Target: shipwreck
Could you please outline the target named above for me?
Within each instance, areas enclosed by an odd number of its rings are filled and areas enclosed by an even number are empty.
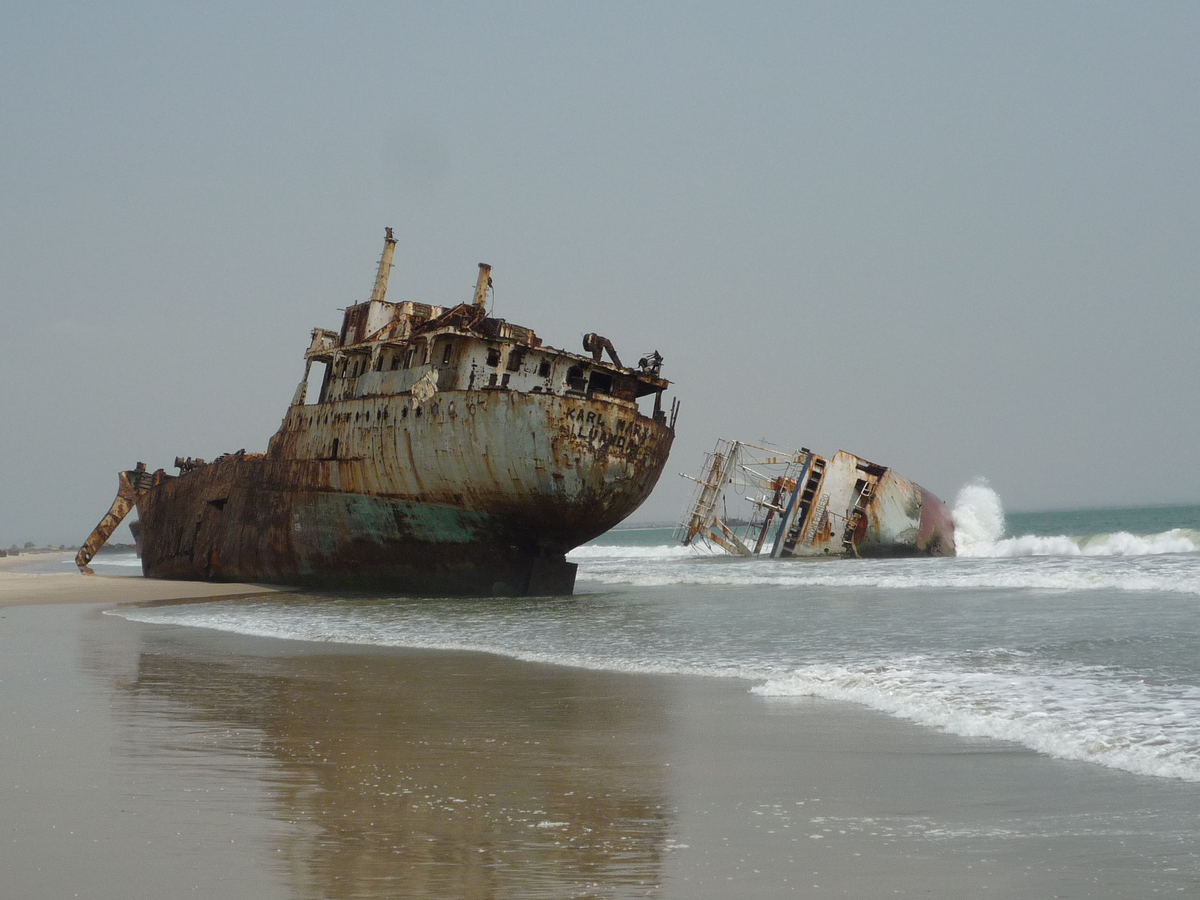
[[[698,476],[682,475],[696,484],[675,534],[677,541],[741,556],[802,557],[955,556],[953,521],[947,506],[932,493],[890,469],[841,450],[828,459],[805,448],[793,451],[721,439],[706,457]]]
[[[596,333],[584,336],[584,355],[545,346],[531,329],[488,315],[491,266],[480,264],[473,299],[449,307],[385,299],[396,242],[388,228],[371,298],[345,309],[340,330],[314,329],[305,356],[304,376],[265,454],[240,451],[211,460],[177,457],[175,475],[143,465],[119,474],[118,497],[76,557],[82,573],[126,514],[137,509],[143,574],[155,578],[258,582],[436,595],[539,595],[572,593],[576,568],[564,554],[622,521],[646,499],[662,473],[673,440],[678,400],[665,407],[661,354],[648,352],[633,369],[622,364],[610,341]]]

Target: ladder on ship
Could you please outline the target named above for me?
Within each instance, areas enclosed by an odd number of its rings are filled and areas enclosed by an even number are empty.
[[[752,554],[745,544],[725,523],[717,513],[717,505],[723,501],[725,486],[731,482],[733,472],[739,463],[741,444],[736,441],[729,442],[720,439],[713,453],[707,453],[701,479],[693,478],[697,485],[690,507],[690,515],[676,528],[675,539],[688,546],[698,539],[713,543],[730,553],[747,556]]]
[[[777,547],[772,556],[791,556],[797,544],[807,543],[812,538],[807,534],[810,524],[820,517],[809,515],[815,497],[820,488],[826,466],[826,459],[814,455],[811,460],[807,477],[794,499],[797,506],[792,522],[783,538],[782,545]]]
[[[864,479],[856,484],[857,496],[851,514],[847,519],[842,539],[842,547],[843,553],[849,553],[858,557],[858,553],[854,538],[860,524],[866,517],[866,508],[873,496],[874,484]]]
[[[828,513],[829,499],[828,495],[823,495],[815,513],[810,519],[809,524],[804,533],[803,538],[799,543],[803,546],[810,545],[828,517]]]

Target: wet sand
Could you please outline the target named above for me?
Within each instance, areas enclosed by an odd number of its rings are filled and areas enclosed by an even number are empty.
[[[354,647],[261,639],[203,630],[135,624],[88,606],[61,609],[30,606],[0,610],[0,895],[27,898],[152,898],[181,895],[274,898],[427,897],[1002,897],[1006,898],[1200,896],[1200,786],[1052,760],[1009,745],[955,738],[839,703],[755,699],[735,680],[617,674],[524,663],[489,655]]]

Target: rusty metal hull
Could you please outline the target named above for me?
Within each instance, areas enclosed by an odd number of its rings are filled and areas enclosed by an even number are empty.
[[[638,413],[635,403],[610,397],[577,397],[498,390],[441,391],[421,405],[410,395],[373,396],[291,407],[265,455],[227,457],[174,478],[163,479],[138,499],[144,574],[154,577],[368,588],[427,594],[556,594],[572,592],[575,571],[564,554],[619,523],[644,501],[662,473],[674,434],[667,425]]]
[[[921,486],[902,477],[889,468],[879,481],[872,498],[864,507],[865,515],[858,521],[853,540],[853,553],[865,558],[874,557],[955,556],[954,528],[950,511],[943,501]],[[834,549],[831,543],[828,549],[809,548],[803,555],[827,554]]]
[[[178,477],[138,467],[136,485],[123,474],[122,490],[76,560],[81,571],[136,501],[143,572],[153,577],[369,588],[421,594],[562,594],[573,590],[575,568],[564,554],[622,521],[646,499],[662,473],[673,439],[678,400],[663,408],[662,355],[653,350],[632,367],[623,367],[609,339],[593,333],[584,338],[589,357],[547,346],[531,329],[487,314],[492,267],[480,262],[473,302],[447,306],[385,299],[396,240],[388,227],[370,301],[345,307],[340,331],[313,328],[302,377],[282,424],[263,455],[238,452],[213,461],[177,457]],[[650,415],[640,413],[638,400],[651,404]]]
[[[779,557],[859,556],[863,557],[953,556],[955,552],[953,523],[946,505],[929,491],[888,468],[869,462],[843,450],[826,460],[813,454],[807,484],[797,485],[798,498],[808,485],[816,488],[809,504],[798,503],[800,514],[788,532],[780,531],[772,554]]]

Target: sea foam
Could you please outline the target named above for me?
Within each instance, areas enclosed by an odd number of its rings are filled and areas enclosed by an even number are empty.
[[[691,547],[679,545],[635,546],[596,544],[590,544],[578,547],[568,553],[568,558],[575,561],[609,559],[646,559],[650,560],[661,559],[690,558],[697,554]]]
[[[986,480],[982,479],[959,489],[952,515],[955,528],[955,542],[958,556],[991,555],[987,552],[975,553],[976,548],[985,551],[1003,537],[1005,530],[1005,519],[1000,497],[988,484]]]
[[[631,566],[616,566],[605,569],[581,567],[576,580],[581,583],[644,586],[683,586],[871,588],[905,590],[928,588],[969,590],[984,589],[1033,590],[1061,592],[1107,590],[1200,595],[1200,567],[1194,564],[1174,570],[1128,568],[1112,570],[1083,567],[1014,568],[996,565],[968,567],[949,561],[937,563],[937,567],[919,568],[904,571],[893,563],[772,562],[756,564],[746,562],[717,566],[687,566],[638,570]]]
[[[933,659],[916,658],[864,666],[813,665],[753,687],[751,692],[766,697],[815,697],[855,703],[965,737],[982,737],[1013,742],[1053,757],[1089,762],[1144,775],[1200,782],[1200,692],[1191,687],[1152,686],[1133,678],[1114,685],[1112,671],[1083,667],[1027,671],[1027,661],[986,671],[956,670]]]
[[[957,556],[969,558],[1003,558],[1045,556],[1139,556],[1199,552],[1200,548],[1200,532],[1180,527],[1149,535],[1137,535],[1124,531],[1082,536],[1060,535],[1028,535],[1005,537],[1006,522],[1000,497],[984,480],[963,487],[958,493],[952,516],[954,521]]]

